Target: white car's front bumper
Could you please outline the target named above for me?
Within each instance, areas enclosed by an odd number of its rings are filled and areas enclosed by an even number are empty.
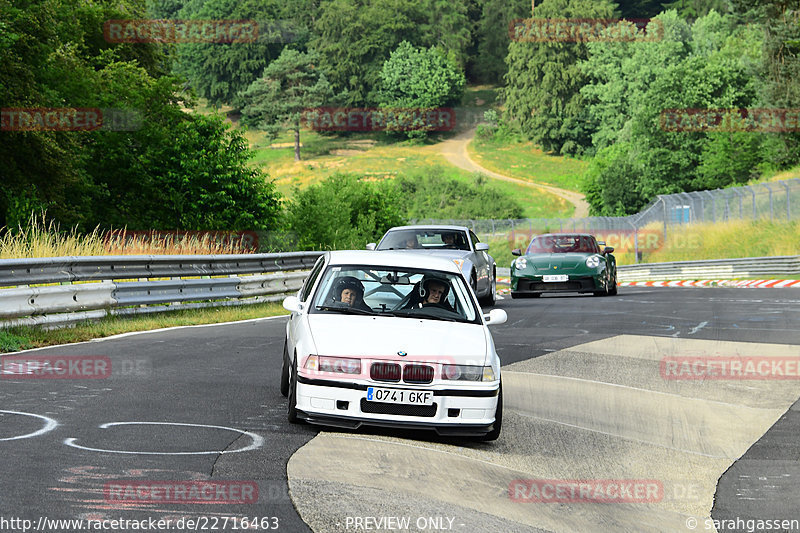
[[[396,383],[338,381],[308,378],[298,375],[296,400],[298,416],[311,423],[356,429],[362,425],[432,429],[443,435],[482,435],[493,429],[498,398],[499,382],[487,383],[470,387],[458,386],[458,383],[418,386]],[[392,389],[434,391],[433,405],[429,406],[368,402],[366,398],[368,386]]]

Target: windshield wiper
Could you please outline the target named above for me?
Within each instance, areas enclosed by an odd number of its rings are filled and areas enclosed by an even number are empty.
[[[321,306],[316,306],[316,308],[314,309],[321,310],[338,312],[346,314],[352,314],[372,316],[376,313],[368,311],[362,309],[343,306],[337,306],[323,305]]]
[[[464,321],[456,318],[442,317],[425,313],[420,313],[419,311],[409,312],[406,310],[397,310],[381,314],[396,317],[419,318],[447,321],[454,322],[461,322]]]

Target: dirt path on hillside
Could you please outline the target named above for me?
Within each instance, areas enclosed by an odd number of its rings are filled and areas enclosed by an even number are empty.
[[[495,179],[516,183],[550,192],[566,200],[575,206],[574,218],[588,217],[589,207],[582,194],[552,186],[528,181],[503,175],[492,171],[485,168],[470,158],[467,149],[468,144],[472,141],[475,133],[475,128],[462,132],[450,139],[434,145],[452,165],[471,172],[479,172],[487,175]]]

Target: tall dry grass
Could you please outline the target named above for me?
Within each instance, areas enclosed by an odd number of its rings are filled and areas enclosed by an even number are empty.
[[[793,222],[761,220],[749,221],[745,219],[716,223],[695,224],[670,228],[664,246],[653,252],[645,254],[644,261],[649,262],[658,262],[692,260],[800,255],[800,221]]]
[[[134,234],[125,230],[109,231],[101,231],[98,227],[88,234],[78,232],[75,227],[63,232],[57,223],[47,220],[45,213],[31,216],[26,226],[20,226],[12,231],[4,231],[0,237],[0,259],[46,257],[122,255],[148,255],[235,254],[253,252],[234,239],[217,240],[212,233],[199,232],[195,235],[165,234],[158,232],[143,234],[138,232]]]

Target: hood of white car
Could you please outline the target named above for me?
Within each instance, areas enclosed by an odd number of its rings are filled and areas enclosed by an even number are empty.
[[[424,319],[324,314],[310,314],[308,320],[318,355],[370,357],[410,361],[415,360],[446,359],[454,364],[481,364],[486,361],[487,349],[486,331],[483,325],[450,322]],[[404,352],[406,356],[401,356],[398,352]]]

